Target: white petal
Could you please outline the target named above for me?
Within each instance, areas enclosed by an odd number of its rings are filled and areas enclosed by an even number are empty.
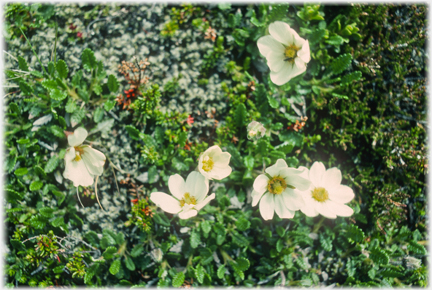
[[[269,180],[267,176],[263,174],[260,174],[255,180],[253,185],[253,189],[259,193],[262,194],[267,190],[268,180]]]
[[[311,184],[310,180],[302,177],[298,174],[287,174],[288,170],[281,170],[281,174],[284,178],[288,185],[294,186],[297,189],[301,191],[305,191],[305,190],[309,189],[309,188]]]
[[[197,211],[192,209],[187,211],[181,211],[183,212],[179,213],[179,218],[182,219],[187,219],[197,215]]]
[[[294,211],[289,210],[287,207],[286,208],[284,197],[283,199],[282,195],[275,195],[274,198],[275,207],[275,211],[280,218],[293,218],[294,216]]]
[[[194,207],[197,211],[201,209],[206,205],[212,200],[215,198],[215,194],[213,192],[211,195],[207,196],[204,200],[200,202],[195,206]]]
[[[65,156],[65,170],[63,174],[64,178],[71,180],[76,187],[80,185],[83,186],[91,186],[93,183],[93,175],[90,174],[85,165],[82,159],[79,161],[75,161],[75,150],[73,148],[69,148],[69,152]]]
[[[259,206],[260,212],[264,220],[269,220],[273,218],[275,205],[274,202],[274,195],[270,193],[266,193],[261,200]]]
[[[232,168],[229,166],[220,167],[215,165],[211,171],[209,171],[209,176],[211,176],[211,180],[212,179],[220,180],[230,175],[232,171]]]
[[[306,64],[299,58],[295,58],[295,64],[297,67],[299,71],[299,73],[297,75],[305,71],[306,71]],[[296,75],[291,76],[293,77]]]
[[[294,38],[299,35],[292,29],[290,27],[288,24],[280,21],[275,21],[269,25],[269,32],[271,36],[281,43],[285,45],[290,45],[294,43]]]
[[[284,84],[286,83],[294,77],[304,72],[304,70],[300,70],[295,64],[285,61],[283,67],[280,71],[276,72],[271,71],[270,74],[270,78],[272,82],[279,86]]]
[[[215,145],[209,148],[204,152],[203,156],[206,156],[207,155],[212,157],[221,153],[222,153],[222,152],[221,148],[217,145]]]
[[[265,171],[267,173],[271,176],[273,177],[274,176],[279,175],[280,170],[283,169],[287,169],[288,167],[288,166],[285,160],[281,159],[278,159],[276,163],[273,165],[267,168]]]
[[[332,206],[334,203],[330,201],[327,201],[322,203],[320,202],[317,203],[316,210],[322,215],[327,218],[334,219],[337,217],[337,216],[334,211],[333,212]]]
[[[299,210],[307,216],[310,217],[314,217],[318,215],[318,213],[315,208],[311,203],[307,204],[304,204],[306,205]]]
[[[213,159],[215,166],[224,167],[228,166],[229,162],[230,162],[231,154],[227,152],[221,152],[220,154],[214,155]]]
[[[335,187],[341,184],[342,178],[341,171],[337,168],[333,167],[325,171],[322,178],[322,183],[325,188],[328,189]]]
[[[86,138],[88,134],[87,130],[81,127],[80,127],[76,129],[73,134],[71,134],[66,138],[68,138],[68,142],[70,146],[74,147],[82,144]]]
[[[348,206],[343,204],[333,203],[332,205],[332,209],[335,213],[337,216],[341,216],[346,217],[352,216],[353,212],[354,213],[353,209]]]
[[[329,199],[335,202],[342,204],[347,203],[352,200],[355,196],[353,190],[349,187],[345,185],[339,185],[328,190],[329,195]]]
[[[265,191],[260,193],[261,192],[259,192],[255,190],[253,190],[251,194],[252,200],[252,205],[253,207],[256,206],[261,198]]]
[[[195,197],[198,202],[202,200],[207,194],[209,189],[209,182],[201,173],[194,171],[187,176],[185,187],[185,192],[191,193],[190,194],[190,195]]]
[[[183,178],[178,174],[174,174],[176,175],[171,175],[168,181],[168,186],[171,193],[171,194],[179,200],[181,200],[186,192],[185,189],[185,182]]]
[[[300,49],[297,53],[297,57],[299,58],[306,63],[308,63],[309,62],[311,58],[310,57],[310,50],[309,43],[310,42],[306,41],[305,42],[302,46],[301,51]]]
[[[277,72],[281,70],[283,68],[284,64],[284,57],[283,53],[271,52],[267,55],[266,60],[267,58],[267,64],[269,67],[271,71]]]
[[[298,210],[303,207],[304,207],[305,203],[302,194],[298,191],[292,190],[294,189],[287,188],[281,195],[283,198],[285,205],[289,210],[294,211]]]
[[[92,175],[99,176],[103,173],[103,170],[106,158],[104,154],[101,152],[89,146],[83,146],[80,148],[82,148],[84,152],[81,156],[81,157],[85,164],[88,170]]]
[[[323,163],[317,161],[315,162],[314,162],[309,172],[309,178],[312,183],[314,186],[315,187],[323,187],[324,185],[321,181],[324,173],[326,172],[325,167]]]
[[[163,210],[168,213],[175,214],[181,211],[181,209],[179,201],[167,194],[162,192],[153,192],[152,194],[151,192],[150,200],[152,201]]]
[[[261,54],[266,58],[268,54],[272,52],[276,53],[280,53],[283,54],[285,50],[284,46],[270,35],[269,35],[258,38],[257,45]]]

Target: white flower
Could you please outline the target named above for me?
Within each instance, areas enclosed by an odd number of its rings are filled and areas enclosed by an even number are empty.
[[[256,121],[252,121],[248,126],[247,128],[248,134],[248,139],[258,139],[264,136],[266,131],[265,127],[260,123]]]
[[[69,147],[65,156],[65,170],[63,174],[64,177],[73,181],[74,186],[88,186],[92,185],[94,176],[99,176],[103,173],[103,169],[106,158],[104,154],[88,145],[82,145],[88,134],[84,128],[77,128],[74,132],[68,136]]]
[[[173,196],[167,194],[162,192],[155,192],[151,193],[150,200],[160,207],[166,212],[173,214],[179,214],[179,218],[186,219],[197,215],[197,212],[215,198],[215,194],[213,193],[209,196],[207,196],[209,188],[209,182],[201,173],[194,171],[188,175],[186,182],[184,180],[179,174],[171,175],[168,181],[168,187]]]
[[[320,214],[328,218],[334,219],[338,216],[342,216],[347,217],[353,215],[353,210],[348,206],[344,204],[354,199],[354,193],[352,189],[345,185],[341,185],[342,176],[340,170],[334,167],[326,170],[322,162],[314,162],[309,171],[307,168],[301,167],[305,169],[303,176],[307,177],[311,182],[310,187],[302,192],[300,192],[304,198],[305,204],[301,209],[304,214],[310,217],[314,217]]]
[[[206,178],[210,180],[215,179],[220,180],[230,175],[233,169],[229,165],[229,163],[231,156],[228,152],[223,152],[219,146],[215,145],[206,150],[200,157],[198,167],[199,172]]]
[[[283,159],[278,159],[275,165],[269,167],[265,170],[266,174],[259,175],[255,180],[253,186],[254,189],[251,195],[252,197],[252,206],[255,206],[260,201],[259,209],[264,220],[271,220],[273,217],[275,211],[280,218],[293,218],[295,211],[300,209],[304,204],[302,196],[293,190],[296,188],[304,190],[310,187],[310,181],[300,176],[302,171],[298,169],[288,167],[286,163]]]
[[[269,25],[269,31],[270,35],[263,36],[258,40],[257,44],[261,54],[267,59],[267,63],[270,69],[270,77],[273,83],[277,85],[282,85],[288,82],[292,78],[306,71],[306,65],[310,60],[310,53],[309,42],[301,37],[287,24],[281,21],[277,21]]]

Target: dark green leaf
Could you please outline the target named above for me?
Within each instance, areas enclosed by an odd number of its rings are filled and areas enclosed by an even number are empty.
[[[10,241],[13,247],[18,251],[25,251],[26,249],[24,244],[20,241],[16,239],[11,239]]]
[[[179,287],[183,285],[185,278],[185,274],[182,272],[178,272],[174,277],[172,281],[172,286],[175,287]]]
[[[240,231],[244,231],[248,229],[250,227],[251,223],[246,219],[242,217],[238,219],[235,224],[236,224],[237,229]]]
[[[204,269],[200,263],[196,268],[195,271],[195,275],[199,283],[203,283],[204,279],[204,275],[205,275]]]
[[[104,111],[101,107],[97,107],[94,112],[93,118],[94,122],[98,123],[103,120],[104,115]]]
[[[352,55],[350,54],[345,54],[340,56],[336,59],[330,64],[332,70],[334,74],[339,74],[348,68],[351,63],[352,59]]]
[[[268,96],[267,97],[268,101],[270,106],[273,108],[278,108],[280,107],[279,103],[274,97]]]
[[[60,77],[60,78],[64,79],[67,78],[69,70],[67,65],[63,60],[59,60],[56,65],[56,69]]]
[[[140,134],[139,130],[135,128],[135,127],[131,125],[126,125],[128,126],[125,126],[126,131],[128,132],[130,137],[135,140],[140,140]]]
[[[32,87],[33,86],[31,86],[27,83],[23,81],[19,82],[19,87],[22,92],[25,96],[30,96],[34,91]]]
[[[54,156],[51,157],[46,164],[44,170],[46,173],[50,173],[54,171],[57,168],[59,161],[58,157],[54,155]]]
[[[416,242],[411,240],[410,242],[409,240],[408,250],[414,254],[421,255],[426,255],[426,250],[424,246],[419,244]]]
[[[129,254],[133,257],[138,257],[144,250],[144,246],[143,244],[139,244],[137,245],[131,250],[131,254]]]
[[[103,254],[102,254],[105,259],[108,260],[114,257],[114,254],[117,253],[117,248],[113,246],[108,246],[110,247],[107,247]]]
[[[41,83],[42,85],[45,89],[50,90],[57,89],[57,85],[58,86],[56,81],[54,80],[45,80]]]
[[[224,276],[226,270],[224,265],[223,265],[219,266],[219,267],[217,271],[217,275],[219,279],[222,279]]]
[[[58,89],[54,89],[50,90],[50,97],[55,100],[57,101],[61,101],[65,99],[67,97],[67,93]]]
[[[51,224],[53,225],[51,226],[58,227],[64,224],[64,219],[63,217],[59,217],[55,219],[54,219]]]
[[[250,264],[249,260],[245,258],[241,257],[239,257],[236,261],[238,269],[242,271],[246,271],[249,268]]]
[[[41,181],[33,181],[30,185],[29,189],[31,190],[29,191],[36,191],[42,188],[43,184],[43,182]]]
[[[18,65],[20,70],[28,72],[29,70],[29,69],[28,65],[26,61],[23,57],[19,56],[17,56],[18,61]]]
[[[234,119],[237,126],[237,127],[241,127],[244,126],[245,122],[246,122],[247,112],[245,105],[242,103],[238,105],[235,111],[235,114]]]
[[[82,52],[81,58],[82,62],[84,68],[89,71],[93,68],[95,68],[97,67],[97,63],[94,53],[91,49],[87,48]]]
[[[39,213],[43,216],[49,218],[53,217],[53,215],[54,209],[53,209],[49,207],[44,207],[39,209]]]
[[[74,111],[74,113],[72,114],[70,119],[71,123],[76,123],[76,124],[80,123],[85,116],[85,111],[81,109],[79,110]]]
[[[52,125],[51,127],[50,125],[50,132],[57,137],[61,138],[65,138],[65,135],[63,129],[56,125]]]
[[[109,271],[112,275],[116,275],[120,270],[121,265],[121,261],[119,260],[114,260],[111,264],[110,269],[109,267]]]
[[[354,82],[354,81],[358,81],[362,76],[362,75],[361,71],[356,71],[344,76],[343,76],[341,80],[341,84],[342,86],[350,84]]]
[[[387,254],[383,251],[377,248],[373,248],[370,253],[369,258],[373,260],[376,264],[381,265],[387,265],[389,261],[389,258]]]
[[[119,85],[117,79],[114,75],[109,75],[108,78],[108,88],[112,93],[116,93],[119,87]]]
[[[28,173],[28,169],[24,167],[20,168],[19,168],[15,170],[14,174],[17,176],[22,176],[27,174]]]
[[[109,111],[113,109],[116,103],[116,101],[114,100],[108,100],[104,103],[104,107],[105,111]]]
[[[192,248],[197,248],[198,246],[201,242],[199,233],[196,231],[192,231],[190,238],[190,244]]]

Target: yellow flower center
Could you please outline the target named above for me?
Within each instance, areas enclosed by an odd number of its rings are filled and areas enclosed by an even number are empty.
[[[202,163],[203,163],[202,169],[207,172],[211,171],[212,170],[214,165],[214,161],[213,161],[212,157],[208,156],[205,156],[203,159]]]
[[[190,196],[190,193],[185,193],[183,198],[180,201],[180,206],[182,207],[186,204],[191,204],[196,205],[197,202],[195,197],[194,196]]]
[[[316,187],[312,192],[312,196],[316,201],[320,202],[324,202],[329,199],[329,197],[328,193],[326,189],[321,187]]]
[[[297,53],[300,49],[301,48],[296,46],[296,45],[293,44],[288,46],[285,49],[285,53],[284,53],[286,58],[284,60],[286,61],[293,62],[295,58],[297,55]]]
[[[81,147],[77,146],[75,148],[74,146],[76,157],[75,156],[74,161],[78,161],[77,162],[81,160],[81,158],[82,160],[81,155],[84,154],[84,150]]]
[[[270,193],[275,194],[281,194],[287,187],[286,181],[282,177],[278,176],[276,176],[274,177],[268,181],[267,189]]]

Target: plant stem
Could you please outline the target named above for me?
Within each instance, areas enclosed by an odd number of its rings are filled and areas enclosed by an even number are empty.
[[[39,58],[30,42],[24,33],[21,28],[19,28],[22,34],[30,46],[33,52],[42,68],[45,73],[46,74],[48,75],[47,71],[46,71],[44,66],[42,64]]]

